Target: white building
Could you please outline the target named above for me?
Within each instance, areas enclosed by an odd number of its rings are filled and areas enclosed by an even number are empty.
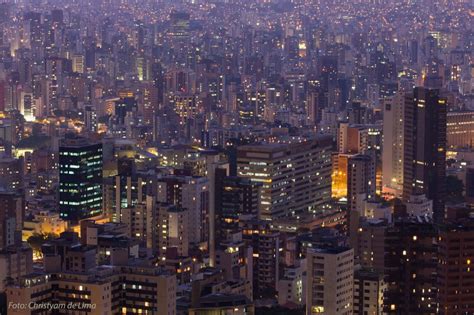
[[[383,274],[368,270],[361,269],[356,271],[354,275],[354,306],[353,315],[360,315],[368,314],[373,315],[383,315],[383,303],[384,293],[387,289],[387,285],[383,278]]]
[[[354,253],[353,249],[345,247],[322,248],[308,249],[307,256],[306,304],[306,315],[319,314],[331,315],[335,314],[342,315],[353,315],[353,288],[354,266]]]
[[[403,142],[404,140],[404,122],[403,122],[405,102],[405,95],[401,92],[399,92],[392,97],[384,100],[383,109],[383,148],[382,159],[383,163],[382,170],[382,189],[384,193],[400,197],[403,190],[403,170],[404,148]]]

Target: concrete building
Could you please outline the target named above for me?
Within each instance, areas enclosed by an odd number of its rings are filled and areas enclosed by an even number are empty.
[[[156,201],[164,203],[172,204],[180,208],[188,209],[189,217],[187,230],[189,234],[189,239],[191,243],[197,244],[208,241],[209,237],[209,180],[205,177],[200,177],[173,175],[159,177],[156,181],[155,185],[152,189],[156,195]]]
[[[150,313],[172,315],[176,314],[176,276],[163,273],[155,267],[149,267],[128,265],[130,266],[103,266],[97,267],[87,273],[72,273],[68,272],[49,274],[34,274],[24,277],[7,287],[7,304],[13,306],[9,308],[9,314],[22,314],[26,315],[31,313],[31,308],[18,308],[14,305],[21,305],[27,302],[36,307],[37,314],[50,314],[47,305],[55,305],[59,312],[70,313],[73,308],[77,311],[99,314],[110,315],[120,313]]]
[[[405,202],[407,214],[414,217],[421,216],[432,217],[433,213],[433,201],[429,199],[427,199],[425,195],[413,195],[409,197],[409,199]]]
[[[438,253],[437,284],[438,292],[439,314],[446,315],[460,313],[469,314],[474,312],[474,285],[472,271],[474,260],[474,221],[471,219],[464,219],[451,222],[441,227],[438,238],[439,242]]]
[[[239,177],[249,178],[253,181],[262,183],[260,217],[266,220],[279,217],[294,215],[300,213],[317,212],[319,207],[330,201],[331,195],[331,157],[330,152],[331,138],[320,138],[299,143],[287,144],[262,144],[242,146],[238,148],[237,157],[237,171]]]
[[[354,306],[353,315],[363,315],[367,314],[374,315],[383,315],[383,303],[384,293],[387,287],[384,281],[383,273],[379,273],[369,269],[361,269],[354,272]]]
[[[375,219],[362,219],[359,224],[357,231],[358,232],[351,236],[351,243],[354,248],[354,254],[356,263],[360,265],[362,268],[374,270],[378,272],[384,272],[385,260],[385,233],[388,226],[387,222],[385,220]]]
[[[15,191],[22,188],[23,162],[21,159],[18,159],[6,157],[0,157],[0,188],[7,190]]]
[[[175,248],[178,256],[185,257],[189,255],[189,245],[190,241],[188,228],[190,219],[188,210],[184,208],[180,208],[176,206],[163,204],[158,207],[158,223],[157,234],[159,249],[162,257],[165,257],[166,251],[171,248]]]
[[[0,192],[0,226],[2,227],[0,230],[0,250],[7,248],[7,247],[17,245],[21,240],[21,234],[24,218],[23,198],[18,194],[11,192]]]
[[[280,233],[271,229],[264,221],[252,220],[240,222],[243,240],[246,246],[253,249],[253,278],[254,296],[257,298],[271,297],[276,294],[277,284],[279,275],[280,255]]]
[[[385,235],[385,261],[384,272],[387,285],[387,291],[384,297],[384,313],[389,314],[438,314],[436,310],[436,272],[438,264],[437,259],[437,232],[431,221],[424,217],[413,217],[397,220],[394,225],[387,228]]]
[[[449,112],[447,115],[447,148],[472,147],[474,144],[474,112],[470,111],[462,112]]]
[[[59,149],[59,206],[61,217],[65,220],[76,222],[81,219],[99,215],[102,211],[102,176],[103,166],[102,143],[94,143],[85,138],[81,138],[76,136],[69,136],[61,141]]]
[[[404,125],[403,120],[404,116],[405,98],[404,93],[398,92],[393,96],[384,100],[383,107],[383,131],[382,170],[382,191],[387,194],[399,197],[402,195],[403,187],[403,155],[404,150],[403,146],[404,142]]]
[[[375,164],[371,157],[367,155],[358,154],[349,157],[348,162],[347,178],[348,204],[348,212],[357,211],[361,215],[365,214],[361,210],[363,207],[363,202],[367,200],[371,200],[375,198],[376,188],[376,183]]]
[[[305,288],[306,282],[306,277],[305,272],[306,266],[305,262],[298,266],[285,267],[283,275],[278,281],[277,286],[278,297],[278,301],[279,305],[283,306],[288,305],[294,305],[303,306],[306,301],[306,292]]]
[[[255,315],[255,308],[253,303],[248,300],[245,296],[240,296],[225,294],[211,294],[206,296],[201,297],[200,301],[198,306],[193,308],[189,309],[189,315],[211,315],[215,314],[238,315]]]
[[[446,122],[447,100],[441,96],[439,90],[418,87],[414,89],[413,94],[407,94],[405,102],[404,133],[404,153],[403,198],[405,201],[409,199],[411,195],[419,195],[424,194],[429,199],[433,200],[433,217],[435,223],[441,223],[445,217],[446,179]]]
[[[354,267],[354,250],[346,247],[332,247],[330,248],[309,248],[307,252],[306,311],[306,315],[317,314],[325,314],[330,315],[334,314],[347,315],[353,314],[353,289]]]

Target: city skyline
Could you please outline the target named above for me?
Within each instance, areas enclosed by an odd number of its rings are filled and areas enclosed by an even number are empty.
[[[75,0],[0,0],[0,314],[55,314],[252,315],[256,314],[359,315],[474,315],[474,113],[474,2],[470,0]]]

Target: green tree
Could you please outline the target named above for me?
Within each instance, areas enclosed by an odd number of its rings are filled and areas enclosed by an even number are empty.
[[[458,203],[463,201],[463,196],[464,186],[462,181],[455,176],[449,175],[451,176],[447,176],[446,182],[447,188],[446,190],[447,194],[447,200],[454,203]]]
[[[33,235],[28,238],[27,242],[32,249],[34,254],[34,257],[42,257],[42,254],[41,249],[42,245],[48,241],[55,239],[57,235],[53,233],[33,233]]]

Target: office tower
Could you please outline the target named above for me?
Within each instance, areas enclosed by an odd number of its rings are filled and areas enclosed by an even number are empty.
[[[391,195],[398,197],[401,197],[403,189],[403,171],[404,151],[403,147],[404,141],[404,118],[405,96],[403,92],[398,92],[393,96],[384,100],[383,107],[383,141],[382,164],[382,192]]]
[[[440,96],[440,90],[418,87],[414,89],[413,94],[408,95],[405,103],[404,132],[404,147],[403,198],[407,200],[413,195],[425,194],[428,198],[433,200],[433,217],[435,222],[442,222],[445,216],[446,174],[446,100]]]
[[[353,293],[354,261],[354,253],[352,249],[345,247],[322,247],[320,248],[308,248],[307,255],[306,302],[306,314],[335,314],[348,315],[353,314]]]
[[[388,228],[385,235],[385,280],[387,284],[387,291],[384,300],[384,312],[388,314],[436,314],[436,286],[437,256],[437,232],[432,223],[425,218],[408,218],[398,220],[393,226]]]
[[[472,219],[463,219],[450,222],[440,228],[438,239],[438,245],[437,284],[438,294],[437,298],[438,306],[438,314],[446,315],[460,313],[467,314],[474,313],[474,285],[472,271],[474,260],[474,223]]]
[[[359,315],[370,314],[379,315],[383,315],[383,305],[384,293],[386,289],[386,284],[384,280],[383,274],[369,269],[359,269],[354,272],[354,304],[353,315]]]
[[[330,153],[331,139],[324,137],[299,143],[287,144],[266,144],[248,145],[239,147],[237,152],[238,176],[251,179],[252,181],[262,183],[260,217],[266,220],[279,217],[294,215],[299,213],[316,212],[320,209],[319,207],[327,203],[331,197],[331,157]]]
[[[98,215],[102,212],[102,143],[94,143],[84,138],[69,135],[60,142],[59,151],[59,208],[61,216],[64,220],[74,221]]]

